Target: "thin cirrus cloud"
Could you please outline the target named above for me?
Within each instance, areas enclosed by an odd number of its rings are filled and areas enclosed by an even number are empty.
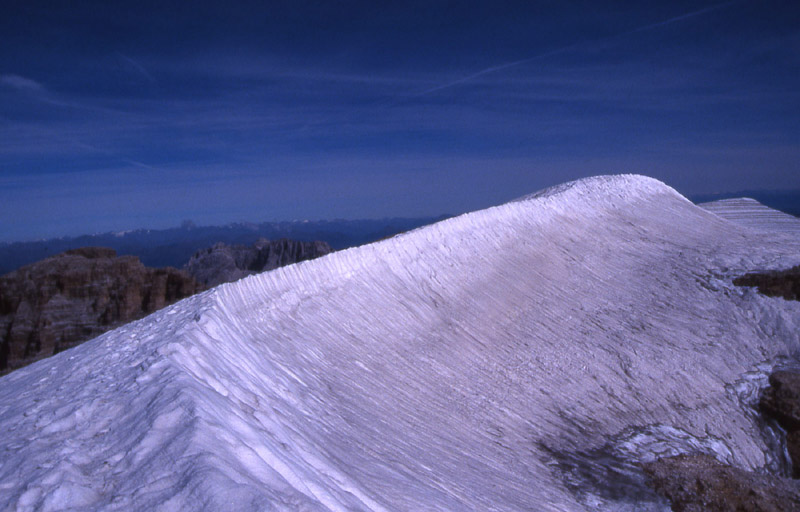
[[[117,52],[116,54],[119,60],[124,63],[126,67],[139,76],[143,78],[147,81],[153,84],[157,82],[156,78],[139,62],[124,54]]]
[[[46,91],[43,85],[36,81],[16,74],[2,74],[0,77],[0,86],[2,86],[23,92],[32,92],[37,93]]]
[[[379,104],[385,94],[365,84],[362,90],[338,92],[339,76],[328,82],[317,75],[309,81],[298,71],[288,77],[274,74],[268,82],[256,87],[232,85],[224,97],[197,98],[189,100],[157,99],[121,99],[117,102],[84,100],[83,110],[72,123],[67,136],[61,122],[32,124],[13,132],[0,145],[0,154],[59,152],[120,154],[120,164],[135,162],[149,166],[172,165],[175,159],[159,162],[158,148],[168,142],[188,162],[195,161],[198,149],[204,158],[216,153],[216,158],[234,161],[268,157],[269,153],[304,155],[366,151],[387,152],[410,151],[414,154],[475,152],[476,145],[502,152],[517,144],[517,153],[548,142],[550,138],[568,137],[560,146],[591,138],[594,127],[585,121],[592,110],[616,109],[620,111],[602,114],[605,124],[620,124],[620,130],[637,130],[646,120],[641,118],[642,113],[657,111],[678,115],[715,103],[733,102],[740,108],[756,100],[761,106],[782,100],[782,95],[745,96],[734,91],[710,87],[696,92],[683,78],[671,79],[617,67],[588,65],[559,68],[514,76],[485,76],[464,85],[458,96],[445,103],[409,102],[397,105]],[[703,64],[681,71],[682,77],[703,71]],[[366,97],[371,101],[342,101],[341,93],[355,99]],[[68,98],[59,104],[75,105],[79,100]],[[434,148],[437,136],[443,143]]]
[[[633,29],[601,38],[579,41],[529,57],[508,62],[493,65],[454,80],[445,82],[410,95],[409,98],[415,98],[424,96],[470,82],[485,75],[493,74],[533,63],[539,60],[546,59],[585,47],[602,43],[638,33],[657,29],[726,8],[742,1],[743,0],[734,0],[716,4],[697,10],[692,11],[660,21],[640,26]]]

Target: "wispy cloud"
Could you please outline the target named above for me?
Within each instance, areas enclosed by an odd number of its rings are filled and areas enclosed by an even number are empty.
[[[727,2],[718,3],[699,10],[689,12],[682,15],[676,16],[663,21],[642,26],[625,33],[625,35],[631,33],[642,32],[662,27],[702,15],[714,11],[726,8],[734,4],[742,2],[744,0],[732,0]]]
[[[37,81],[15,74],[2,74],[0,77],[0,85],[24,92],[44,92],[45,90],[44,86]]]
[[[591,45],[594,45],[638,33],[645,32],[680,22],[725,8],[744,0],[733,0],[726,2],[715,4],[705,8],[680,15],[658,22],[645,25],[613,35],[587,41],[581,41],[529,57],[488,67],[473,73],[445,83],[429,88],[408,96],[403,99],[412,99],[424,96],[468,82],[483,76],[534,62],[540,60],[552,57]]]
[[[117,51],[116,55],[125,65],[129,69],[139,76],[151,83],[156,83],[156,79],[141,63],[126,55],[118,52]]]

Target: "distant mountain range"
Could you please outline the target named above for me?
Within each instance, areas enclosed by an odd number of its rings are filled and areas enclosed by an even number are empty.
[[[119,255],[133,255],[138,257],[144,265],[154,267],[170,266],[179,268],[186,264],[196,251],[212,246],[220,242],[233,245],[250,245],[263,238],[274,240],[284,238],[307,242],[324,241],[335,250],[361,245],[384,238],[447,218],[448,216],[415,218],[394,218],[354,220],[305,221],[250,223],[238,223],[221,226],[197,226],[187,221],[181,227],[159,230],[137,230],[114,233],[106,233],[26,242],[0,243],[0,276],[27,264],[73,249],[90,246],[112,247]]]

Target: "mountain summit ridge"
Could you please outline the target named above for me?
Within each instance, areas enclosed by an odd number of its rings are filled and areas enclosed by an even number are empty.
[[[0,379],[0,426],[9,433],[0,443],[6,462],[0,467],[1,507],[54,509],[67,504],[90,509],[329,510],[489,510],[585,510],[632,507],[664,510],[665,503],[646,488],[639,464],[663,453],[704,452],[745,469],[778,467],[746,400],[758,382],[747,375],[773,367],[800,348],[800,308],[732,285],[729,278],[748,269],[800,264],[800,239],[739,227],[694,205],[661,182],[636,175],[584,179],[519,201],[456,217],[378,242],[227,283]]]

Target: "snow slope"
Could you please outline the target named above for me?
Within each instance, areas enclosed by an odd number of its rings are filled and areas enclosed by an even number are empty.
[[[800,234],[800,219],[780,211],[767,207],[754,199],[746,198],[737,198],[714,201],[697,205],[703,208],[733,222],[746,226],[761,229],[783,231],[795,234]]]
[[[800,240],[739,226],[695,206],[661,182],[639,176],[607,176],[573,182],[500,206],[457,217],[389,239],[221,286],[0,379],[0,510],[466,510],[665,510],[665,503],[646,491],[635,463],[666,453],[700,450],[746,468],[776,469],[781,462],[751,407],[765,372],[800,349],[800,305],[731,286],[730,277],[755,268],[781,268],[800,263]]]

